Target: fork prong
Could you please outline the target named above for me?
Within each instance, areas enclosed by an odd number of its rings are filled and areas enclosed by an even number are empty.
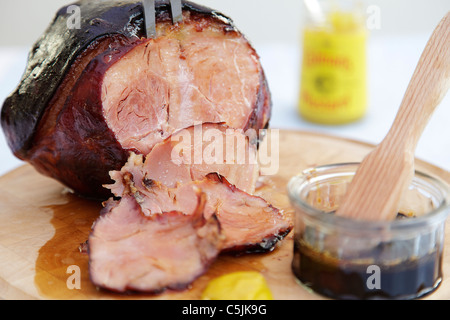
[[[172,17],[172,22],[175,24],[183,21],[182,11],[182,7],[181,0],[170,0]]]
[[[143,0],[142,2],[144,10],[144,16],[145,24],[146,28],[147,38],[152,38],[156,37],[156,26],[155,13],[156,15],[155,8],[155,0]]]

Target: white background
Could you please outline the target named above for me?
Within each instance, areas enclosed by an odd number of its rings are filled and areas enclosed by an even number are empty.
[[[273,99],[271,128],[283,128],[322,132],[372,143],[379,143],[389,129],[420,55],[432,31],[444,14],[450,10],[450,0],[383,0],[363,1],[363,6],[377,5],[380,9],[380,29],[371,31],[368,47],[369,87],[369,107],[367,115],[360,121],[345,126],[321,126],[306,122],[297,115],[296,110],[299,79],[301,50],[300,45],[300,31],[304,12],[301,0],[199,0],[198,2],[219,10],[233,18],[237,26],[253,44],[259,54],[268,79]],[[25,67],[28,51],[32,44],[44,30],[59,8],[71,2],[56,0],[0,0],[0,103],[13,90],[18,83]],[[418,157],[450,171],[450,95],[448,95],[435,112],[419,143],[416,153]],[[3,133],[0,133],[0,175],[22,164],[11,153],[6,144]]]

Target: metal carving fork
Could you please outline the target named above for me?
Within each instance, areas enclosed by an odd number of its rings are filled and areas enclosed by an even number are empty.
[[[147,38],[154,38],[156,35],[155,2],[155,0],[143,0],[144,16],[145,23],[146,27]],[[183,21],[182,12],[182,7],[181,0],[170,0],[172,19],[173,24],[175,24]]]

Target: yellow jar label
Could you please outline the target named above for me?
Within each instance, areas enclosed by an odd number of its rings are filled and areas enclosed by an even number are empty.
[[[352,31],[321,30],[321,29],[304,29],[303,38],[303,51],[302,72],[299,105],[301,115],[307,119],[316,122],[334,124],[349,122],[357,119],[364,115],[367,103],[366,62],[366,44],[367,32],[362,28]]]

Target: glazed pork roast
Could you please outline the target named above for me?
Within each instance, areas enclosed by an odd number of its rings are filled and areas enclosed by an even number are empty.
[[[34,166],[40,173],[55,178],[81,196],[102,200],[104,207],[92,228],[87,244],[90,278],[96,286],[118,292],[139,291],[156,293],[168,289],[184,289],[205,272],[217,257],[224,252],[242,253],[271,251],[293,228],[291,218],[260,197],[253,195],[259,174],[257,155],[260,129],[267,128],[271,111],[271,98],[267,82],[257,53],[228,17],[214,10],[182,0],[183,22],[172,24],[169,1],[156,1],[156,37],[146,38],[143,4],[139,1],[123,1],[113,0],[91,1],[83,0],[73,4],[81,10],[80,28],[68,28],[68,7],[62,8],[30,52],[28,65],[19,86],[4,102],[1,113],[1,124],[11,149],[16,156]]]
[[[67,22],[71,15],[66,6],[60,10],[49,27],[31,50],[27,67],[19,86],[5,101],[1,113],[1,124],[10,147],[16,156],[32,164],[39,172],[59,180],[78,194],[86,197],[106,199],[111,195],[102,185],[110,182],[109,171],[118,170],[126,163],[130,151],[146,155],[157,144],[179,129],[201,122],[220,122],[242,130],[266,128],[270,117],[271,99],[265,76],[257,54],[245,37],[238,31],[231,19],[216,11],[186,1],[182,1],[183,23],[172,25],[169,1],[156,1],[157,36],[153,39],[146,38],[142,3],[138,1],[120,1],[114,0],[92,1],[83,0],[74,4],[80,8],[81,16],[80,28],[69,29]]]

